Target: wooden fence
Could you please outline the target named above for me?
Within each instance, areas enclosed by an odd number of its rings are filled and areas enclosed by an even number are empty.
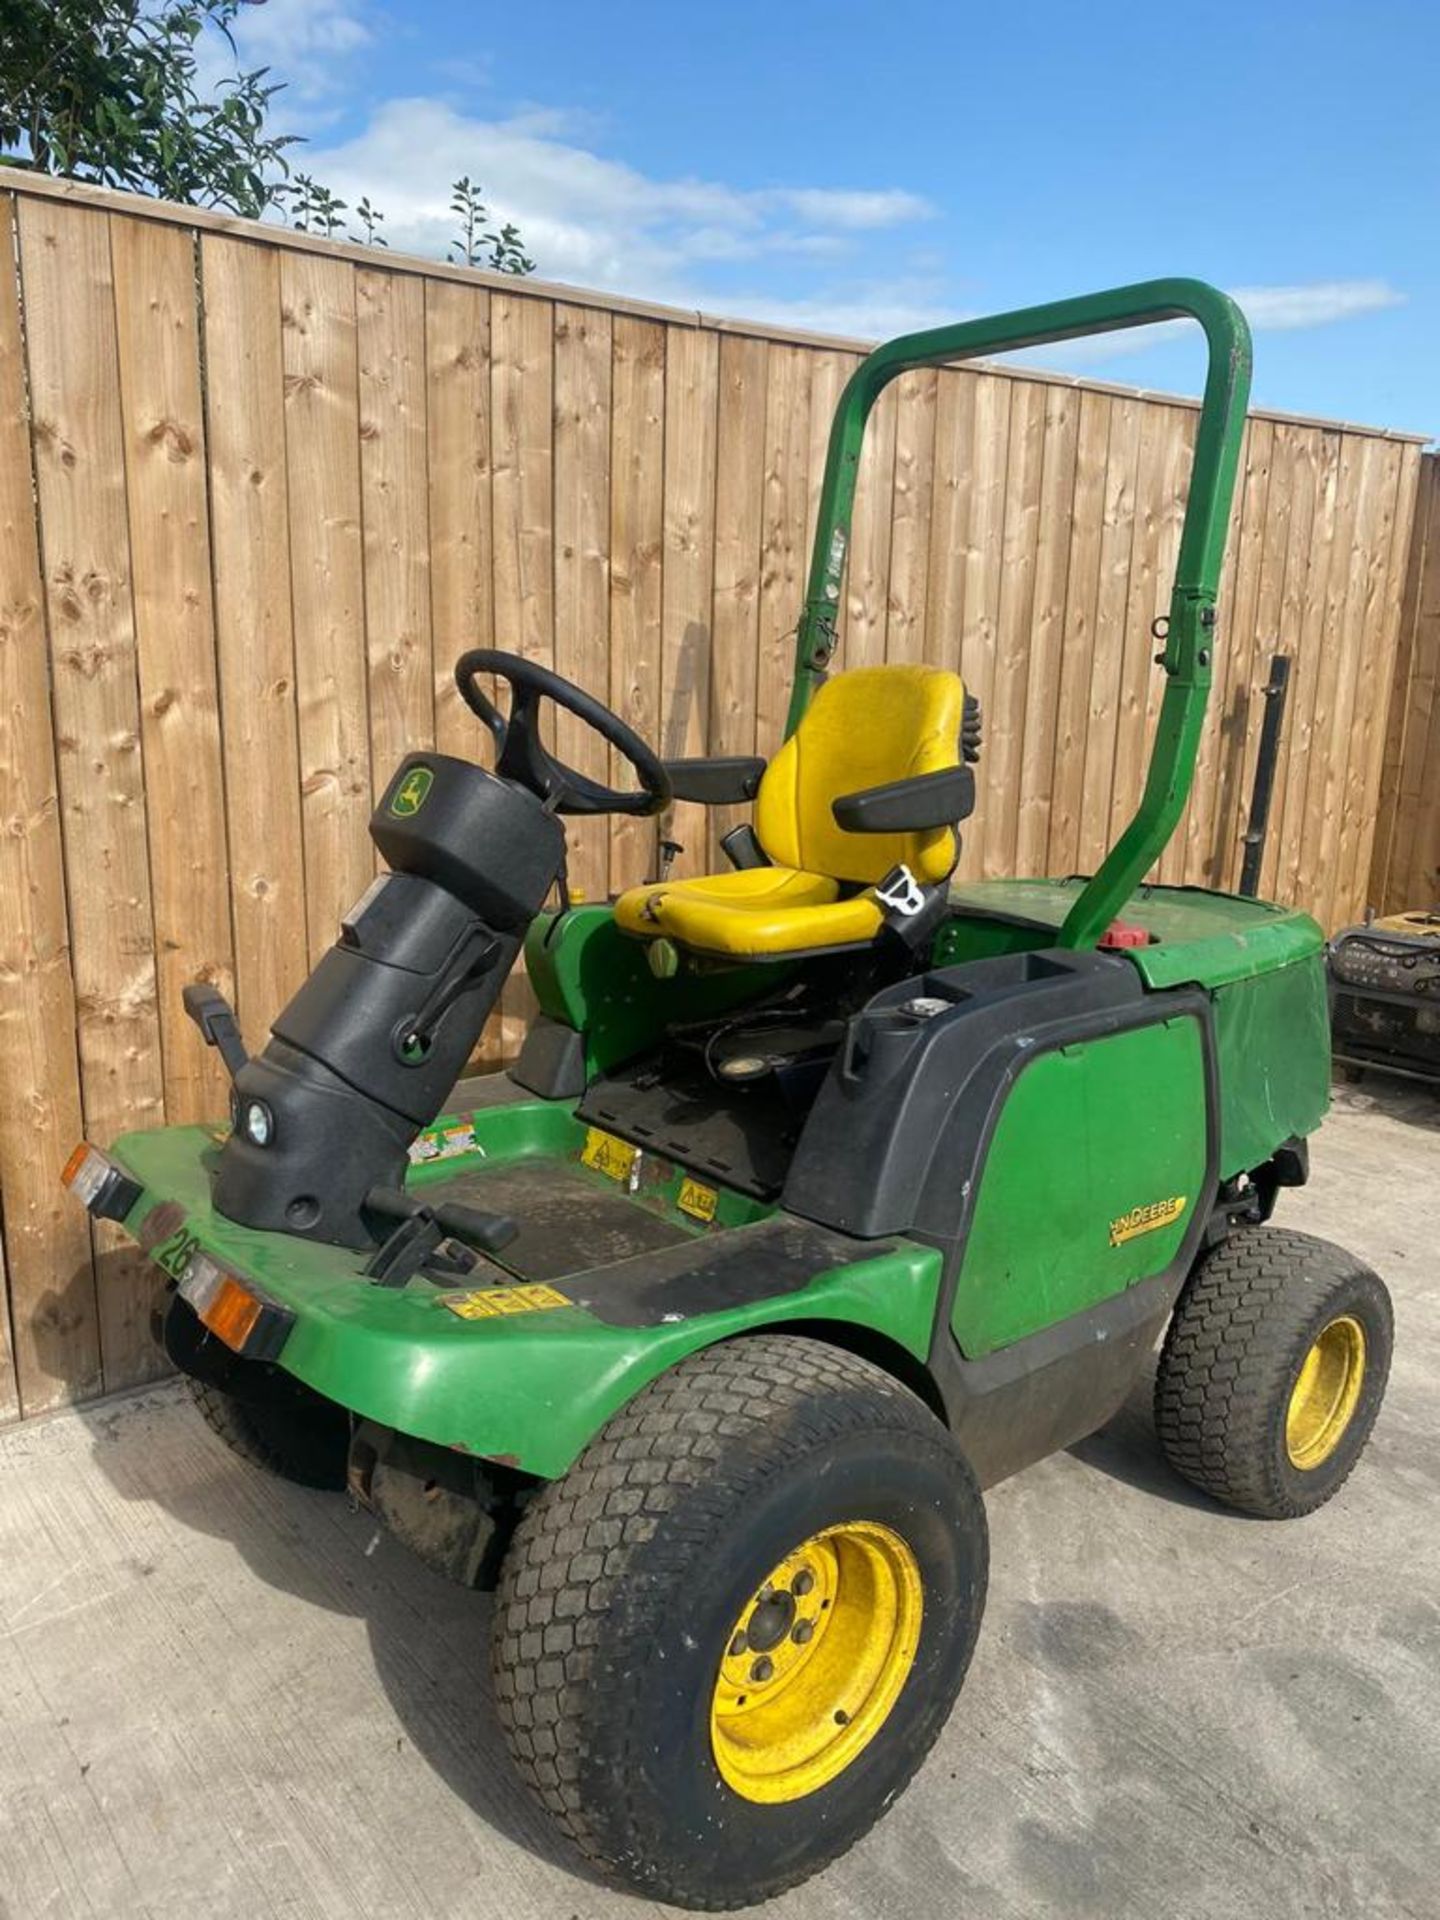
[[[91,1229],[57,1184],[71,1142],[224,1111],[220,1075],[180,1010],[181,986],[200,978],[233,993],[252,1046],[374,872],[367,813],[398,757],[416,746],[479,754],[482,736],[449,681],[462,646],[490,642],[540,657],[604,697],[668,753],[768,750],[778,741],[827,428],[856,347],[460,271],[12,173],[0,194],[0,246],[17,250],[0,284],[0,1178],[10,1311],[0,1320],[0,1419],[136,1382],[151,1373],[151,1279],[110,1228]],[[1150,625],[1166,604],[1197,417],[1191,404],[1002,369],[910,375],[879,406],[867,442],[845,594],[842,663],[925,659],[959,666],[986,708],[981,800],[965,840],[965,874],[1085,870],[1135,806],[1159,690]],[[1335,924],[1356,913],[1366,889],[1419,451],[1406,437],[1259,414],[1249,424],[1224,594],[1215,692],[1192,804],[1159,870],[1164,878],[1233,883],[1263,680],[1277,645],[1295,662],[1264,887]],[[574,834],[573,881],[593,898],[647,875],[656,856],[654,822],[584,822]],[[681,872],[713,859],[714,821],[680,808]],[[488,1042],[492,1060],[513,1054],[528,1004],[518,981]],[[597,772],[592,738],[568,725],[560,749]]]
[[[1440,455],[1423,457],[1396,659],[1368,902],[1384,913],[1407,908],[1440,906]]]

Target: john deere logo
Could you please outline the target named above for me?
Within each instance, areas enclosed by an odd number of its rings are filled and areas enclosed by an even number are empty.
[[[1139,1236],[1173,1224],[1184,1212],[1187,1204],[1185,1196],[1174,1196],[1169,1198],[1138,1206],[1110,1223],[1109,1238],[1111,1246],[1119,1246]]]
[[[434,773],[430,767],[418,766],[410,770],[391,801],[390,810],[393,815],[403,818],[413,817],[421,809],[433,785]]]

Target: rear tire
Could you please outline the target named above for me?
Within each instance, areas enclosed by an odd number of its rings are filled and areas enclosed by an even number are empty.
[[[497,1710],[518,1770],[546,1810],[592,1863],[650,1898],[711,1911],[749,1905],[801,1882],[855,1843],[906,1786],[945,1722],[970,1660],[984,1604],[988,1549],[983,1503],[959,1448],[929,1410],[881,1368],[813,1339],[760,1334],[693,1356],[650,1385],[610,1421],[569,1472],[534,1499],[503,1566],[493,1638]]]
[[[315,1396],[315,1405],[271,1405],[248,1400],[191,1376],[186,1377],[187,1388],[204,1421],[232,1452],[249,1463],[302,1486],[324,1491],[339,1491],[345,1488],[350,1424],[344,1410]]]
[[[1350,1475],[1369,1436],[1383,1398],[1393,1348],[1393,1313],[1387,1289],[1371,1269],[1335,1245],[1302,1233],[1268,1227],[1238,1227],[1201,1258],[1181,1293],[1162,1351],[1156,1381],[1154,1418],[1169,1463],[1188,1480],[1225,1504],[1263,1518],[1291,1518],[1313,1511],[1332,1497]]]

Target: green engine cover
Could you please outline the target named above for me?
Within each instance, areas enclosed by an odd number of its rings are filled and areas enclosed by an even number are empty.
[[[1022,1071],[1004,1103],[979,1175],[980,1185],[952,1311],[952,1328],[965,1355],[978,1358],[1085,1309],[1166,1268],[1178,1253],[1204,1189],[1207,1170],[1207,1094],[1202,1030],[1190,1015],[1041,1053]]]

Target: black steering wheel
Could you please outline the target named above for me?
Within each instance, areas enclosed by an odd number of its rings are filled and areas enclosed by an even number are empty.
[[[496,774],[526,788],[558,813],[576,815],[616,813],[649,816],[662,811],[671,801],[671,782],[663,763],[650,746],[613,712],[577,686],[534,660],[483,647],[465,652],[455,664],[455,681],[463,700],[493,733],[497,746]],[[629,762],[641,782],[641,790],[627,792],[600,784],[553,757],[541,743],[537,707],[546,697],[588,725]],[[509,720],[503,718],[476,681],[477,674],[492,673],[507,682],[511,693]]]

